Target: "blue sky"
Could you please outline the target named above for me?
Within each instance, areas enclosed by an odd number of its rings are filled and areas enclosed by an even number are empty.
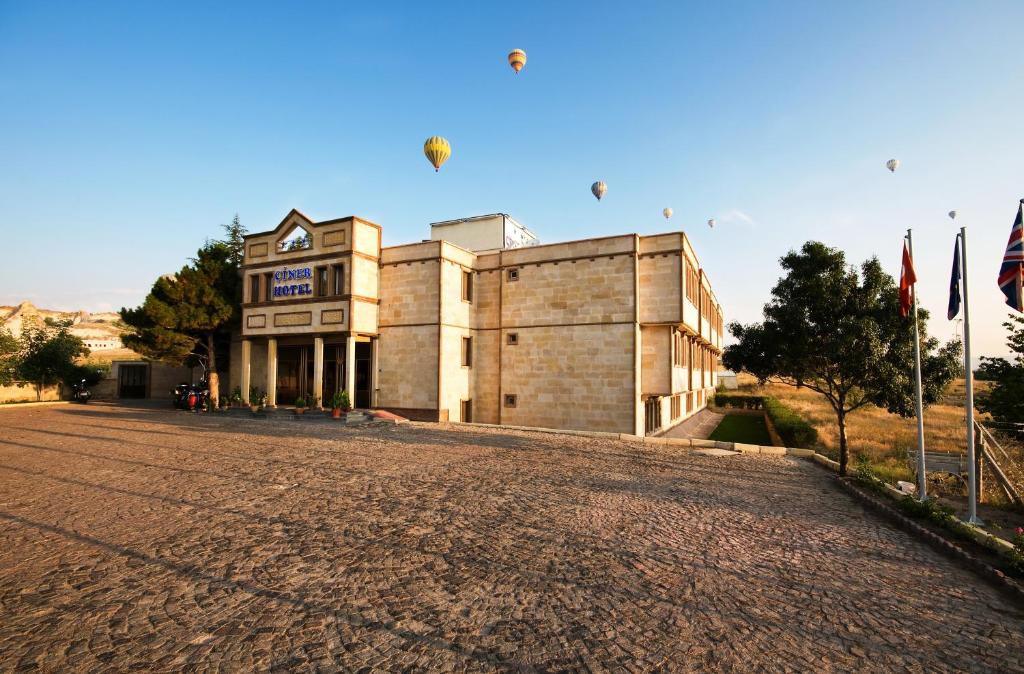
[[[548,242],[630,232],[688,231],[730,320],[755,321],[779,273],[778,256],[812,238],[843,248],[854,262],[875,254],[896,275],[904,230],[913,226],[922,304],[934,314],[929,330],[943,339],[953,335],[944,307],[955,230],[968,224],[975,353],[1003,354],[1005,308],[994,279],[1024,182],[1024,50],[1021,46],[1024,2],[550,3],[163,3],[0,2],[0,217],[5,253],[0,272],[0,305],[27,299],[50,308],[104,310],[139,303],[156,275],[174,270],[237,212],[250,231],[268,229],[294,206],[318,220],[357,214],[384,225],[385,245],[426,239],[430,221],[498,211],[510,213]],[[422,140],[436,133],[451,140],[454,155],[437,175],[422,156]],[[513,47],[527,50],[529,63],[517,77],[504,60]],[[610,191],[600,204],[590,196],[589,185],[601,178]],[[890,156],[903,162],[896,175],[883,169]],[[660,217],[665,205],[676,210],[671,222]],[[954,225],[945,215],[951,208],[962,214]]]

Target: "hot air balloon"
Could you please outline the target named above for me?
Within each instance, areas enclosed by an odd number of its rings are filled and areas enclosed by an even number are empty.
[[[607,187],[605,183],[600,181],[594,183],[591,187],[591,191],[596,198],[600,201],[604,195],[607,191]]]
[[[899,167],[900,163],[898,159],[893,158],[887,161],[886,166],[891,172],[895,172],[895,170]]]
[[[670,219],[672,217],[673,213],[673,209],[668,207],[664,209],[663,210],[663,214],[666,219]]]
[[[708,227],[710,228],[714,228],[716,222],[714,218],[707,220]]]
[[[525,64],[526,64],[527,58],[525,51],[519,49],[515,49],[507,55],[509,64],[514,70],[518,74]]]
[[[957,215],[957,211],[956,210],[952,210],[948,212],[948,214],[949,218],[955,220],[955,219]]]
[[[425,141],[424,146],[424,153],[428,160],[435,168],[436,173],[451,155],[451,148],[449,143],[445,138],[438,136],[432,136]]]

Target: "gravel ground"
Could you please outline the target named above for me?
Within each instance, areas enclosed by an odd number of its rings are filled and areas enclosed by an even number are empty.
[[[861,508],[813,464],[786,457],[751,456],[709,457],[677,450],[566,436],[412,424],[354,428],[191,415],[158,408],[94,404],[0,411],[0,671],[533,670],[658,671],[1024,671],[1024,614],[991,585]]]

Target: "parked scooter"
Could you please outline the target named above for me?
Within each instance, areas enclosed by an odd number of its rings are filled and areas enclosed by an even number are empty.
[[[72,384],[71,400],[77,402],[85,404],[90,400],[91,394],[86,385],[86,380],[84,379],[79,383]]]

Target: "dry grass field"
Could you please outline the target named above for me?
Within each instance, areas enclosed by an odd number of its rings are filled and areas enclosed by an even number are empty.
[[[851,453],[851,463],[860,455],[866,455],[881,477],[889,481],[912,479],[908,457],[917,447],[916,418],[903,418],[876,407],[869,406],[852,413],[848,418],[847,434]],[[756,380],[748,375],[739,375],[739,382],[742,388],[751,393],[774,396],[795,411],[816,428],[821,440],[823,453],[838,458],[838,430],[834,412],[823,396],[812,391],[778,384],[757,385]],[[964,380],[956,380],[947,391],[942,401],[925,408],[925,442],[927,450],[960,453],[966,452],[966,437],[964,403]],[[1019,469],[1024,463],[1024,456],[1019,448],[1012,448],[1016,451],[1017,467],[1003,467],[1016,475],[1021,484]],[[989,480],[985,490],[995,499],[1001,498],[994,481]],[[976,391],[985,389],[989,382],[975,382]],[[975,415],[980,420],[986,415]]]

